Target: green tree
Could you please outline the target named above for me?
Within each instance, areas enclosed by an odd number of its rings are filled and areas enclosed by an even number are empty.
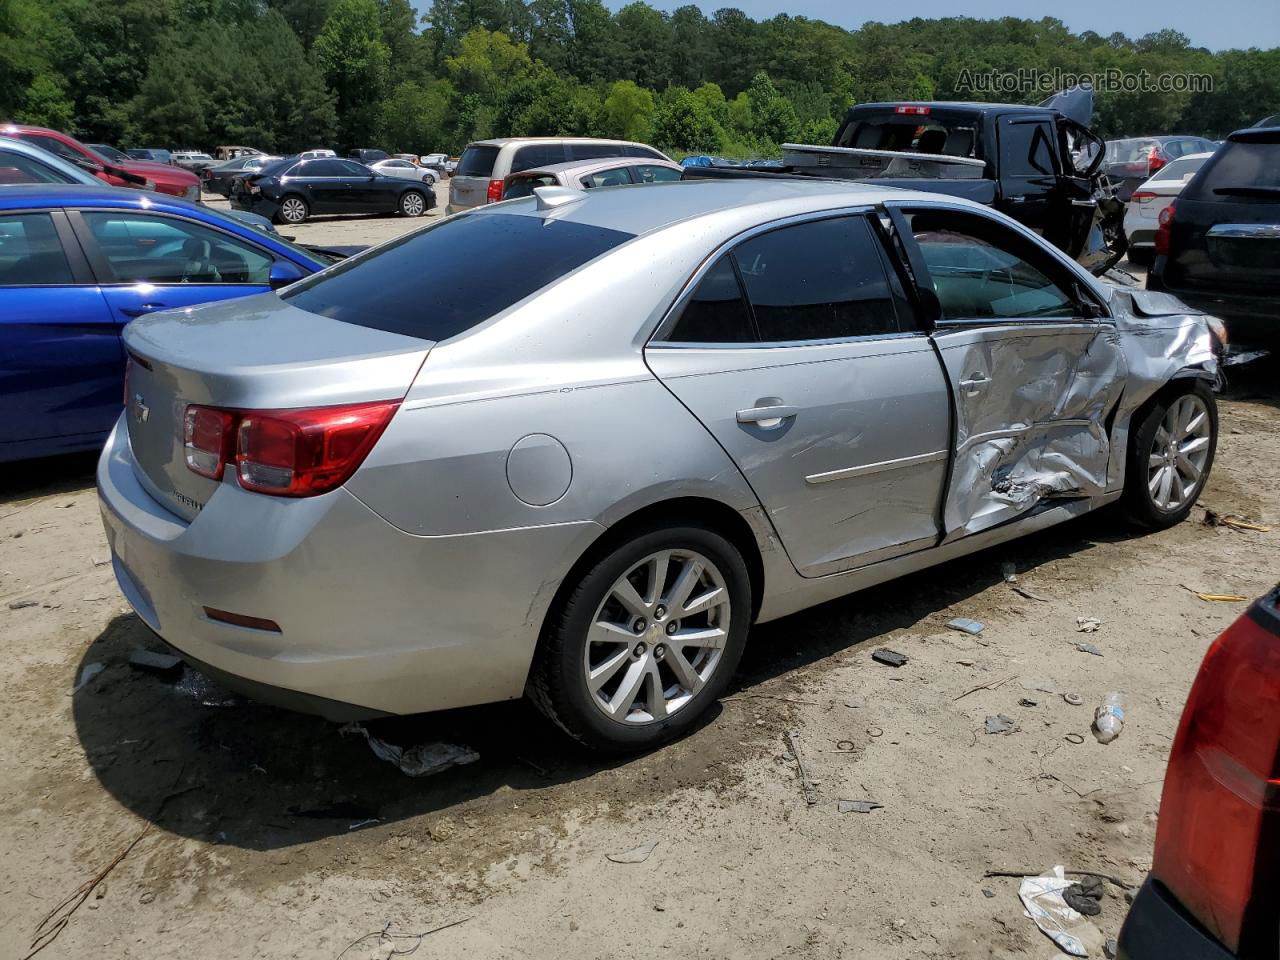
[[[685,88],[676,87],[668,90],[658,107],[655,120],[654,135],[659,144],[674,150],[701,153],[715,153],[721,151],[724,138],[723,131],[716,122],[705,102]]]
[[[448,80],[433,80],[424,85],[409,81],[398,84],[379,107],[378,142],[390,151],[420,154],[456,149],[457,145],[449,141],[448,109],[455,92]]]
[[[390,53],[383,39],[380,8],[376,0],[336,0],[328,18],[313,47],[315,56],[337,101],[339,136],[349,146],[361,146],[370,143],[377,121],[377,104],[381,101],[388,77]]]
[[[629,80],[622,80],[614,83],[603,103],[603,118],[607,135],[616,138],[647,142],[652,133],[656,112],[656,104],[652,93]]]

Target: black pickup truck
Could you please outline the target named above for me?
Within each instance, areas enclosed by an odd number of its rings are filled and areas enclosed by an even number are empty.
[[[684,177],[780,176],[867,180],[883,185],[950,194],[991,206],[1038,232],[1095,274],[1102,274],[1125,255],[1127,243],[1123,229],[1124,208],[1101,171],[1106,145],[1085,126],[1092,112],[1092,93],[1082,89],[1057,95],[1039,106],[956,102],[863,103],[850,109],[830,146],[784,144],[782,165],[744,168],[688,167]]]

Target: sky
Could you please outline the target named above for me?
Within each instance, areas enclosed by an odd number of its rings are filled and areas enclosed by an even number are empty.
[[[1252,47],[1269,48],[1280,47],[1280,0],[1156,0],[1152,2],[1105,0],[972,0],[895,0],[891,3],[852,3],[845,0],[720,0],[716,2],[693,1],[709,15],[719,7],[736,6],[754,19],[768,19],[782,12],[822,20],[853,30],[870,19],[888,23],[920,17],[968,16],[985,19],[1012,16],[1035,19],[1053,15],[1075,32],[1091,30],[1104,35],[1119,31],[1134,38],[1164,28],[1176,29],[1189,37],[1193,45],[1215,50]],[[649,0],[652,6],[669,11],[692,0]],[[614,11],[624,5],[626,0],[605,0]]]

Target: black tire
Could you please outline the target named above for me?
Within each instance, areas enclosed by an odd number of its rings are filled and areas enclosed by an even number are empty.
[[[423,216],[427,212],[428,202],[425,195],[420,190],[407,190],[400,197],[398,208],[400,215],[411,218]]]
[[[747,567],[738,549],[717,531],[691,523],[641,531],[608,551],[573,576],[548,616],[526,688],[531,701],[547,716],[573,738],[597,751],[616,753],[643,751],[678,737],[695,725],[705,710],[721,696],[732,679],[744,650],[752,608],[751,585]],[[592,702],[584,670],[588,632],[597,611],[620,577],[651,554],[670,549],[695,551],[714,563],[722,576],[730,604],[729,627],[720,659],[702,687],[681,707],[663,719],[637,724],[613,720]]]
[[[1218,419],[1216,403],[1211,388],[1206,381],[1196,379],[1178,381],[1166,388],[1134,415],[1126,463],[1126,481],[1120,504],[1128,520],[1137,527],[1150,530],[1167,528],[1183,521],[1189,514],[1207,482],[1214,460],[1218,435]],[[1161,508],[1149,489],[1150,474],[1149,457],[1158,456],[1161,448],[1157,449],[1157,434],[1171,407],[1187,395],[1193,395],[1203,402],[1208,414],[1209,424],[1207,455],[1198,480],[1182,505],[1172,510]]]
[[[305,222],[309,218],[310,212],[309,205],[304,198],[295,194],[290,194],[282,198],[276,212],[274,219],[277,224],[295,226]],[[286,216],[286,207],[290,210],[301,210],[301,216]]]

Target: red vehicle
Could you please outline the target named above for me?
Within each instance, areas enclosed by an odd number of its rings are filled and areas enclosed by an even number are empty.
[[[1134,902],[1119,938],[1119,960],[1238,960],[1280,957],[1280,921],[1275,910],[1280,889],[1280,590],[1279,586],[1256,602],[1209,647],[1190,692],[1170,754],[1161,804],[1151,873]]]
[[[46,128],[20,124],[6,124],[0,127],[0,135],[23,140],[46,150],[88,171],[110,185],[148,189],[196,202],[200,201],[199,178],[188,170],[165,164],[138,160],[110,161],[69,135]]]

